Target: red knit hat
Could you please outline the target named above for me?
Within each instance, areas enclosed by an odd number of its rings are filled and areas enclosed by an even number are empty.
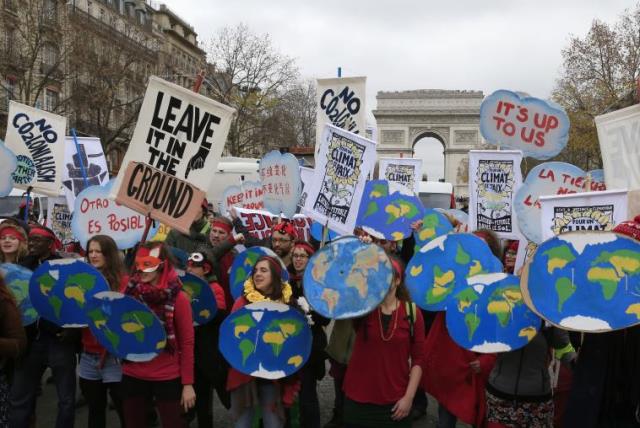
[[[625,235],[636,240],[640,241],[640,214],[633,219],[634,220],[629,220],[621,223],[616,226],[612,231],[616,233]]]

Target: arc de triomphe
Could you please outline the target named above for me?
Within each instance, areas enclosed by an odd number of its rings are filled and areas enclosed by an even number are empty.
[[[444,148],[445,180],[454,184],[458,200],[468,197],[468,150],[480,148],[483,142],[479,129],[479,113],[484,94],[480,91],[438,90],[413,90],[398,92],[377,92],[377,108],[373,113],[377,123],[378,139],[378,157],[399,157],[401,153],[406,157],[412,157],[415,143],[423,137],[434,137],[442,143]]]

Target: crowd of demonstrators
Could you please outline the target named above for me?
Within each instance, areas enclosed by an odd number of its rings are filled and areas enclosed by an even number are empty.
[[[89,328],[83,328],[82,333],[82,352],[80,356],[78,371],[79,385],[88,406],[88,427],[102,428],[106,427],[107,392],[110,396],[122,426],[124,426],[122,376],[122,365],[118,358],[108,353],[91,332]],[[111,237],[104,235],[96,235],[87,241],[87,259],[90,264],[101,272],[108,284],[111,291],[124,291],[129,279],[123,261],[115,242]]]

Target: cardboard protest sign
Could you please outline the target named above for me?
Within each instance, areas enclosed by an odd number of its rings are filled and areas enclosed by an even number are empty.
[[[131,172],[129,163],[136,162],[141,163],[163,173],[155,176],[167,176],[187,182],[189,186],[175,186],[172,192],[180,192],[175,196],[182,198],[184,192],[191,192],[195,188],[207,191],[213,178],[229,129],[234,110],[211,99],[174,84],[165,81],[155,76],[151,76],[133,135],[111,194],[112,199],[119,192],[124,194],[122,187],[126,187],[125,175]],[[189,203],[200,204],[193,200]]]
[[[640,322],[637,286],[640,280],[640,244],[636,240],[610,232],[581,231],[563,234],[548,240],[539,246],[530,264],[526,265],[521,281],[523,297],[532,310],[551,323],[565,329],[586,332],[602,332],[626,328],[636,325]]]
[[[328,123],[352,133],[364,136],[366,127],[366,110],[365,106],[366,96],[366,77],[352,77],[348,78],[339,78],[317,79],[316,92],[316,148],[320,142],[324,131],[324,126]]]
[[[331,125],[326,125],[323,136],[319,144],[319,152],[316,157],[316,164],[314,177],[309,187],[306,203],[302,211],[315,220],[341,234],[349,234],[353,231],[366,180],[374,166],[376,157],[376,143],[354,134],[350,133]]]
[[[191,305],[193,321],[194,326],[203,325],[213,320],[218,310],[217,304],[214,292],[210,286],[205,280],[200,278],[195,275],[184,272],[179,275],[182,285],[182,289],[188,297]]]
[[[225,213],[229,212],[232,207],[236,207],[259,210],[260,209],[264,209],[264,202],[262,184],[257,181],[244,181],[238,186],[236,185],[227,187],[223,193],[222,202],[222,212]]]
[[[58,196],[62,180],[66,123],[66,118],[61,116],[25,105],[10,101],[6,136],[5,141],[6,145],[16,156],[18,164],[12,176],[15,187],[27,190],[30,186],[36,192],[52,196]]]
[[[65,168],[63,169],[62,182],[67,200],[67,204],[73,212],[75,197],[88,186],[99,185],[103,185],[109,181],[109,173],[106,160],[101,143],[99,138],[91,138],[77,137],[78,143],[79,153],[76,147],[73,137],[67,136],[65,144]],[[85,184],[85,174],[86,178],[87,186]],[[84,174],[82,169],[84,166]]]
[[[310,259],[304,274],[304,293],[307,300],[314,310],[325,317],[333,319],[353,318],[365,315],[375,309],[382,301],[388,292],[393,276],[393,270],[391,261],[380,246],[361,242],[357,237],[346,237],[335,241],[318,250]]]
[[[378,178],[402,185],[408,189],[416,193],[419,193],[419,185],[422,175],[422,159],[408,158],[381,158],[379,161],[379,169]]]
[[[99,293],[87,302],[86,312],[89,319],[89,327],[92,333],[101,345],[111,354],[119,358],[130,361],[139,362],[149,361],[156,357],[166,347],[166,334],[164,326],[148,306],[133,298],[117,292],[108,291]]]
[[[0,140],[0,197],[8,196],[13,188],[13,184],[12,175],[18,166],[17,159],[14,153],[6,147],[2,140]]]
[[[29,296],[32,304],[40,316],[52,322],[61,327],[83,327],[88,325],[89,319],[85,310],[85,304],[95,294],[110,289],[107,281],[97,269],[79,259],[60,259],[45,261],[35,270],[30,280],[29,287]]]
[[[220,326],[220,336],[219,347],[222,354],[232,367],[242,373],[255,377],[265,379],[279,379],[290,375],[302,368],[310,356],[312,343],[312,333],[303,313],[291,306],[270,301],[264,301],[246,305],[229,315]]]
[[[630,190],[640,189],[640,163],[638,163],[638,155],[640,151],[640,141],[638,134],[640,127],[640,105],[637,104],[629,107],[599,116],[595,118],[606,183],[608,188],[626,188]]]
[[[108,196],[114,184],[113,179],[104,186],[92,186],[82,191],[75,200],[75,209],[71,223],[72,233],[86,251],[87,241],[92,237],[100,234],[112,237],[120,250],[132,248],[142,239],[146,223],[145,216],[112,200]],[[149,230],[148,238],[153,237],[156,227]]]
[[[563,233],[574,231],[611,231],[618,224],[627,219],[627,190],[610,190],[609,191],[591,192],[554,196],[541,196],[539,200],[541,207],[541,217],[542,239],[546,240]]]
[[[486,229],[494,231],[502,239],[514,239],[518,237],[518,228],[516,215],[514,209],[514,200],[516,192],[522,183],[521,165],[522,157],[522,151],[481,151],[471,150],[469,154],[469,225],[471,230]]]
[[[568,116],[560,106],[537,98],[526,96],[507,90],[498,90],[483,100],[480,110],[480,130],[487,143],[522,151],[524,155],[539,159],[546,160],[560,153],[567,144],[570,124]]]
[[[276,216],[270,212],[261,210],[255,210],[240,208],[236,208],[238,217],[251,236],[257,239],[265,239],[271,236],[271,229],[277,222]],[[310,231],[312,220],[308,217],[301,214],[295,214],[291,220],[295,226],[297,234],[297,239],[308,241],[310,240]]]
[[[38,319],[38,313],[32,305],[29,296],[29,283],[33,273],[31,270],[15,264],[4,263],[0,265],[0,271],[7,286],[10,290],[15,299],[21,314],[22,325],[25,326],[32,324]]]
[[[64,245],[68,244],[75,241],[74,235],[72,231],[72,216],[67,205],[67,199],[63,197],[49,197],[47,201],[47,224]]]
[[[476,352],[485,353],[508,352],[524,347],[536,336],[541,325],[541,319],[527,307],[523,300],[520,288],[520,277],[503,273],[493,273],[473,276],[467,279],[468,286],[459,293],[467,296],[465,303],[457,307],[449,308],[446,313],[446,325],[451,338],[463,348]]]
[[[288,217],[292,217],[296,212],[300,196],[300,189],[301,185],[299,163],[296,157],[289,153],[282,154],[278,151],[271,151],[261,159],[259,171],[262,185],[264,204],[266,210],[276,214],[283,214]]]
[[[152,239],[150,239],[151,241],[158,242],[164,242],[168,235],[171,229],[170,227],[165,225],[165,224],[160,223],[160,224],[157,229],[157,231],[154,235]]]
[[[447,217],[440,212],[433,209],[425,209],[422,219],[422,228],[414,234],[417,249],[422,248],[432,240],[440,236],[444,235],[453,231],[453,226]]]
[[[583,170],[571,164],[560,162],[547,162],[534,167],[527,176],[523,184],[517,192],[514,202],[520,230],[532,242],[539,244],[543,241],[540,225],[540,204],[538,200],[540,196],[548,196],[577,193],[589,190],[594,191],[602,190],[602,184],[596,181],[590,182]]]
[[[313,180],[314,172],[313,168],[304,167],[300,166],[300,172],[301,188],[300,192],[301,192],[299,203],[298,205],[302,207],[305,205],[307,196],[308,184]]]
[[[502,272],[503,268],[501,261],[494,256],[489,247],[482,239],[472,234],[464,233],[454,233],[435,238],[413,255],[405,270],[406,278],[406,284],[414,302],[423,309],[431,311],[439,311],[447,309],[451,305],[460,307],[466,303],[466,297],[457,293],[467,287],[466,279],[477,274]]]
[[[201,212],[201,205],[205,197],[205,193],[193,185],[143,163],[130,162],[123,175],[122,185],[117,193],[115,198],[116,202],[144,215],[149,215],[153,218],[171,227],[188,234],[192,223]],[[111,186],[111,195],[116,185]]]

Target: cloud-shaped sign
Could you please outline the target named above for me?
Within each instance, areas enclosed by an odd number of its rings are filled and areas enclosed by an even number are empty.
[[[222,204],[222,213],[230,212],[229,211],[231,207],[236,207],[259,210],[264,208],[263,192],[261,183],[257,181],[246,181],[239,185],[228,186],[223,193]]]
[[[17,159],[14,153],[4,145],[4,141],[0,140],[0,197],[4,197],[9,195],[13,187],[12,173],[15,171],[18,165]]]
[[[77,197],[75,201],[74,213],[71,226],[74,236],[85,249],[87,241],[93,236],[101,234],[112,237],[120,250],[132,248],[142,239],[145,227],[145,216],[138,213],[124,206],[119,205],[113,200],[108,197],[115,180],[111,180],[105,186],[91,186],[83,190]],[[157,222],[156,227],[152,227],[147,237],[150,240],[157,231]]]
[[[290,218],[296,213],[297,207],[300,197],[301,184],[299,163],[296,157],[289,153],[282,154],[278,151],[271,151],[262,158],[260,162],[260,174],[263,192],[264,204],[264,208],[271,213],[278,215],[281,213]]]
[[[581,169],[571,164],[560,162],[547,162],[534,167],[527,176],[523,184],[517,192],[514,200],[515,210],[518,217],[518,222],[521,232],[531,241],[537,244],[542,243],[541,216],[541,209],[538,200],[539,196],[549,196],[576,193],[587,191],[594,191],[605,190],[604,182],[598,179],[598,169],[588,173],[596,178],[589,180],[588,175]]]
[[[522,96],[514,92],[506,90],[498,90],[486,98],[482,102],[480,110],[480,129],[483,136],[490,144],[506,147],[522,151],[524,155],[543,160],[548,159],[560,153],[567,144],[570,124],[568,116],[561,107],[549,102],[534,97]]]
[[[565,329],[589,332],[599,332],[626,328],[640,323],[640,309],[638,284],[640,283],[640,242],[611,232],[580,231],[566,233],[548,240],[539,246],[522,279],[521,287],[528,305],[543,318],[555,325]]]

